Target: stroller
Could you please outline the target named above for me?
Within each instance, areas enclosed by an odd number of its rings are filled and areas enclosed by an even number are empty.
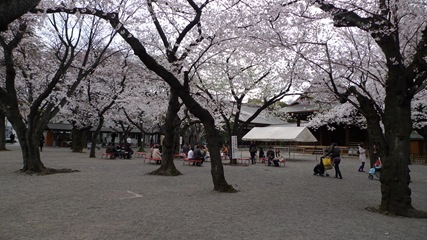
[[[380,159],[378,159],[375,163],[373,168],[370,168],[368,177],[370,180],[374,179],[374,176],[379,179],[381,175],[381,172],[382,164]]]
[[[323,175],[329,176],[328,172],[327,174],[326,171],[327,170],[332,169],[332,165],[331,158],[329,157],[321,157],[319,165],[318,163],[313,170],[315,172],[313,173],[314,175],[325,176]]]

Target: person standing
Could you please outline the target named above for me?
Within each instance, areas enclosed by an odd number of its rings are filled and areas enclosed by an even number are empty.
[[[111,142],[114,146],[115,142],[115,138],[117,137],[117,133],[112,133],[111,136]]]
[[[223,159],[227,159],[228,157],[228,148],[226,144],[223,144],[221,151]]]
[[[254,164],[256,163],[256,157],[257,149],[256,144],[252,141],[249,148],[250,155],[251,159],[251,163]]]
[[[340,151],[336,143],[332,143],[330,150],[323,156],[325,157],[330,155],[334,166],[335,172],[335,178],[339,178],[342,179],[342,175],[339,167],[340,161]]]
[[[185,142],[182,147],[182,152],[185,153],[186,157],[188,154],[189,149],[187,144]]]
[[[262,161],[263,164],[265,161],[265,154],[263,148],[260,148],[259,155],[259,160]]]
[[[358,148],[359,152],[359,160],[361,161],[361,165],[358,170],[360,172],[364,172],[364,168],[366,160],[366,150],[363,143],[360,143]]]
[[[266,154],[267,156],[268,166],[272,166],[270,165],[272,164],[275,157],[275,152],[274,152],[272,147],[270,147]]]

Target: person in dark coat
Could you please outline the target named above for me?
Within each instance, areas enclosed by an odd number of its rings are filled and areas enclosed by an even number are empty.
[[[328,152],[326,153],[324,157],[329,156],[331,156],[332,162],[334,166],[335,172],[335,178],[339,178],[342,179],[342,175],[339,167],[340,161],[340,151],[336,143],[332,143],[332,144]]]
[[[259,157],[260,161],[264,162],[265,160],[265,154],[263,148],[260,148],[259,153]]]
[[[254,164],[256,163],[256,157],[257,149],[256,144],[252,141],[249,148],[250,156],[251,159],[251,163]]]
[[[44,136],[42,134],[39,145],[40,149],[40,152],[42,152],[45,140]]]
[[[193,162],[193,165],[201,166],[202,164],[204,160],[204,157],[199,145],[196,145],[195,149],[194,150],[193,159],[196,160],[201,160],[202,162],[202,163],[197,163]]]
[[[272,164],[275,157],[275,153],[272,147],[270,147],[266,154],[267,154],[267,155],[268,166],[272,166],[270,165]]]

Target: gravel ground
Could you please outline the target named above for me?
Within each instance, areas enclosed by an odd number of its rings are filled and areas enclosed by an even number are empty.
[[[76,173],[33,176],[14,173],[23,166],[19,147],[8,145],[9,151],[0,152],[0,240],[19,239],[98,239],[102,240],[135,239],[328,239],[427,239],[427,219],[413,219],[387,216],[367,211],[366,207],[378,207],[381,197],[379,180],[368,180],[367,173],[357,173],[359,162],[356,157],[343,157],[341,165],[344,180],[327,177],[313,176],[312,170],[316,162],[315,155],[295,155],[296,160],[288,160],[285,167],[269,167],[259,163],[248,166],[224,166],[226,180],[240,192],[232,194],[214,192],[209,163],[205,163],[203,167],[193,167],[176,160],[176,166],[184,175],[176,177],[150,176],[146,174],[159,166],[143,162],[142,157],[129,160],[117,160],[101,159],[98,151],[98,158],[90,159],[87,153],[71,153],[68,149],[46,147],[41,154],[44,164],[51,168],[68,168],[81,170]],[[427,165],[411,165],[413,207],[427,212]]]

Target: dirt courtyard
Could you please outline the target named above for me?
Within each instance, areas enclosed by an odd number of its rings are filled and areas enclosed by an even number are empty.
[[[22,167],[22,159],[19,146],[7,146],[9,150],[0,152],[0,240],[31,239],[97,239],[101,240],[134,239],[397,239],[425,239],[427,232],[427,219],[412,219],[382,215],[365,210],[366,207],[378,207],[381,197],[379,180],[368,180],[368,174],[358,172],[359,160],[355,157],[343,157],[341,165],[343,179],[314,176],[312,170],[316,163],[316,155],[295,155],[296,160],[288,160],[285,167],[269,167],[259,163],[246,166],[224,166],[226,180],[237,189],[238,193],[216,193],[213,188],[209,162],[200,167],[185,165],[179,159],[174,163],[184,175],[176,177],[150,176],[146,174],[159,167],[154,164],[144,163],[143,159],[119,160],[101,159],[102,148],[92,160],[87,153],[73,153],[67,148],[46,147],[41,154],[43,163],[49,168],[68,168],[80,170],[75,173],[40,176],[19,174],[14,172]],[[427,212],[427,165],[411,165],[411,184],[413,207]]]

